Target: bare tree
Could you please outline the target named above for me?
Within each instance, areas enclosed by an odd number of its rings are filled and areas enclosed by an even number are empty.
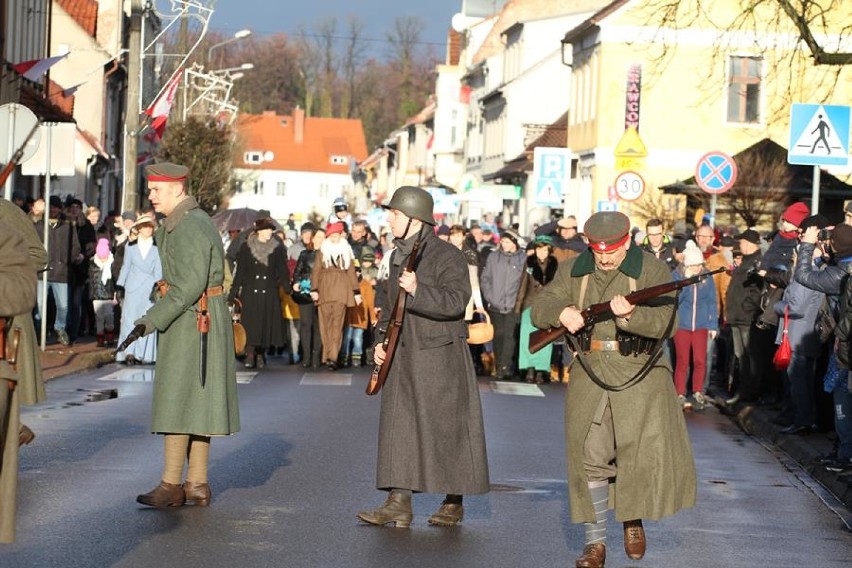
[[[738,177],[732,189],[719,196],[719,201],[733,213],[742,219],[748,227],[757,226],[765,216],[774,216],[783,205],[790,189],[792,178],[790,169],[783,156],[755,152],[742,154],[737,158],[738,170]]]
[[[357,89],[357,76],[366,50],[363,39],[364,24],[356,16],[351,16],[348,21],[348,35],[341,60],[341,64],[345,85],[341,95],[340,108],[342,117],[351,118],[355,116]]]
[[[414,75],[415,69],[416,48],[421,36],[424,25],[419,18],[411,16],[397,17],[394,22],[394,29],[387,36],[392,52],[392,58],[396,68],[399,94],[398,119],[401,122],[415,113],[421,108],[423,100],[417,100]]]
[[[640,199],[630,203],[628,207],[631,219],[635,223],[642,223],[643,227],[645,222],[655,218],[663,221],[665,228],[670,231],[678,222],[684,219],[686,212],[686,197],[681,195],[672,195],[663,193],[655,188],[649,187],[645,191]]]

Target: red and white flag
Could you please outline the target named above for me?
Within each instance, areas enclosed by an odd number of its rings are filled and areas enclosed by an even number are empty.
[[[151,127],[156,134],[158,139],[162,139],[166,125],[177,91],[180,80],[183,74],[183,70],[179,69],[173,76],[158,98],[145,110],[145,114],[151,117]]]
[[[48,69],[69,55],[69,52],[65,54],[47,58],[27,61],[12,65],[12,68],[26,79],[36,82],[48,71]]]

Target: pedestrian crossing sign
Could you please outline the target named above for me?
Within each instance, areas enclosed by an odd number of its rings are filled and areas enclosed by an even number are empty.
[[[539,206],[561,207],[563,203],[562,180],[546,179],[539,179],[537,183],[537,188],[535,202]]]
[[[831,166],[846,166],[849,162],[850,106],[810,104],[797,104],[792,104],[790,124],[790,144],[788,152],[788,163],[802,165]]]

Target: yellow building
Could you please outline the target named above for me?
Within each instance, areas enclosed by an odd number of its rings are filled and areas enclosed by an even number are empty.
[[[615,206],[628,214],[637,203],[614,198],[616,176],[626,169],[636,170],[645,179],[645,199],[660,187],[693,176],[699,159],[710,150],[733,155],[768,137],[786,148],[789,144],[790,105],[795,102],[848,105],[852,99],[852,65],[817,65],[795,26],[776,3],[762,3],[750,14],[742,8],[755,0],[616,0],[567,33],[563,40],[563,59],[573,67],[568,120],[568,143],[577,161],[576,176],[572,180],[579,213]],[[815,39],[828,51],[852,53],[852,40],[837,33],[852,26],[852,11],[838,9],[827,14],[824,27],[812,29]],[[637,126],[640,142],[624,140],[620,160],[615,152],[629,125]],[[850,168],[828,170],[842,179],[849,176]],[[670,5],[671,14],[661,7]],[[642,143],[648,152],[643,158]]]

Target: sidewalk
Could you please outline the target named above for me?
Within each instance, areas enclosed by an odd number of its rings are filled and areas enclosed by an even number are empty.
[[[45,382],[62,376],[88,370],[113,361],[112,348],[97,347],[95,338],[85,337],[70,345],[65,346],[59,343],[49,343],[40,357],[42,365],[43,375]]]

